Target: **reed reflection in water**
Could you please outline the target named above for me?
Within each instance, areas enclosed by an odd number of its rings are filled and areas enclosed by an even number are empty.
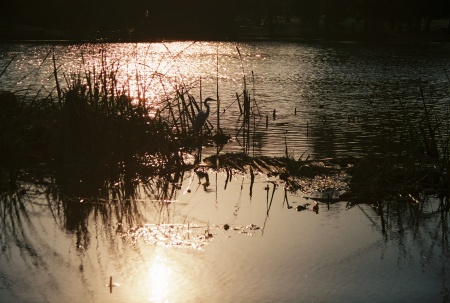
[[[51,194],[52,184],[43,185],[29,184],[22,193],[11,193],[2,195],[2,238],[1,271],[3,287],[2,300],[13,299],[19,302],[42,300],[55,302],[65,297],[68,301],[155,302],[217,301],[226,302],[245,300],[249,302],[282,301],[344,301],[355,300],[381,301],[393,297],[396,301],[422,299],[438,301],[449,297],[447,283],[450,271],[445,261],[448,256],[448,215],[437,211],[437,205],[432,199],[423,203],[421,207],[384,204],[377,207],[366,203],[350,204],[345,202],[321,203],[318,214],[312,211],[296,211],[295,206],[308,202],[303,197],[287,192],[281,187],[272,185],[265,177],[257,175],[253,182],[244,175],[234,174],[231,179],[224,173],[209,172],[211,184],[206,192],[198,182],[195,171],[184,174],[179,186],[173,187],[157,180],[149,186],[139,185],[131,203],[118,199],[83,199],[86,213],[82,213],[77,224],[63,224],[69,219],[74,222],[76,217],[69,210],[73,202]],[[205,240],[200,250],[188,245],[176,245],[185,234],[158,233],[157,236],[174,237],[170,246],[165,238],[151,242],[151,227],[186,224],[180,231],[190,231],[187,237],[193,241]],[[112,273],[114,286],[111,293],[107,284]],[[327,292],[317,292],[317,285],[325,285]],[[251,183],[254,187],[250,196]],[[269,184],[269,194],[265,187]]]

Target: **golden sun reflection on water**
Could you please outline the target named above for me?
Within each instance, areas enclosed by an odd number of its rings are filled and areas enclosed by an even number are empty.
[[[173,286],[172,279],[173,275],[173,271],[167,259],[163,256],[157,256],[154,260],[150,268],[148,275],[148,280],[150,293],[149,302],[153,302],[157,303],[164,302],[168,302],[169,296],[172,290]]]

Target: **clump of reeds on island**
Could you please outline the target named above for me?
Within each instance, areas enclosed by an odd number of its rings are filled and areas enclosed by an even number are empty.
[[[56,180],[59,188],[63,189],[69,194],[73,193],[89,195],[97,195],[99,190],[106,189],[114,180],[123,179],[137,183],[148,176],[158,176],[175,180],[189,164],[185,163],[186,155],[197,147],[192,139],[195,134],[193,130],[194,117],[200,108],[194,97],[181,86],[172,95],[163,97],[159,104],[149,104],[144,97],[132,97],[130,88],[118,83],[115,71],[108,70],[104,65],[101,70],[59,75],[53,56],[55,87],[53,93],[45,97],[28,98],[11,92],[0,92],[0,146],[2,153],[0,160],[0,185],[2,189],[13,188],[17,185],[17,181],[35,177],[30,172],[39,171],[40,176],[47,174]],[[211,125],[205,124],[203,136],[212,136]],[[58,79],[64,78],[64,84]]]

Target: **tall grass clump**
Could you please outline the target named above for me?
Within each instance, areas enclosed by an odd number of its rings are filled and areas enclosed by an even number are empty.
[[[450,211],[449,197],[450,193],[450,103],[441,97],[432,99],[431,94],[425,94],[423,84],[419,83],[419,99],[415,102],[405,102],[399,98],[401,113],[404,122],[402,127],[396,131],[398,152],[381,155],[372,155],[364,158],[354,167],[352,179],[350,186],[354,196],[380,201],[387,197],[396,201],[405,201],[413,205],[421,206],[429,197],[437,197],[440,202],[439,209],[445,211]]]
[[[102,72],[95,82],[92,78],[83,78],[78,75],[72,75],[68,80],[68,88],[62,90],[62,101],[58,116],[58,131],[55,135],[55,142],[60,142],[55,152],[55,167],[61,170],[63,179],[71,184],[80,183],[95,185],[93,189],[101,187],[98,181],[110,178],[114,179],[124,174],[133,174],[125,179],[142,179],[144,175],[159,176],[168,176],[173,173],[177,174],[184,168],[184,153],[189,152],[192,147],[188,144],[192,134],[193,118],[198,106],[194,98],[183,90],[177,91],[173,97],[163,99],[156,110],[148,105],[144,99],[133,99],[129,93],[130,89],[118,88],[113,73]]]
[[[441,107],[436,106],[437,101],[426,99],[424,92],[424,88],[420,84],[420,112],[418,116],[414,117],[403,102],[400,101],[403,110],[404,120],[407,127],[407,141],[409,145],[406,156],[409,170],[414,173],[419,173],[421,177],[420,182],[423,187],[429,193],[437,195],[441,200],[441,206],[448,211],[450,208],[449,200],[450,192],[450,125],[450,100],[446,101],[444,114]]]
[[[28,100],[10,92],[1,91],[0,94],[0,118],[2,122],[0,124],[0,190],[3,191],[11,189],[15,190],[19,179],[30,178],[29,171],[35,169],[45,162],[51,159],[51,143],[52,139],[49,132],[53,125],[56,106],[54,102],[49,98],[34,98]]]
[[[2,155],[1,160],[1,187],[11,187],[36,167],[44,168],[57,180],[58,186],[70,195],[95,195],[118,180],[128,180],[134,182],[150,177],[160,177],[168,179],[176,179],[186,165],[186,154],[197,148],[193,142],[193,122],[195,115],[199,110],[198,104],[187,88],[181,86],[171,95],[162,96],[158,104],[149,104],[142,93],[136,97],[132,97],[130,87],[126,84],[119,84],[117,77],[117,70],[109,70],[104,63],[101,69],[68,74],[58,75],[54,58],[54,71],[55,79],[64,79],[64,81],[55,80],[55,94],[32,100],[26,100],[13,93],[5,92],[0,95],[2,109],[0,113],[2,120],[0,128]],[[205,137],[212,136],[212,125],[206,124]]]

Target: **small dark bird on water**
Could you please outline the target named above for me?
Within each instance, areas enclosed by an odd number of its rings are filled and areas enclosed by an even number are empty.
[[[319,205],[317,201],[316,202],[315,200],[314,205],[312,209],[314,212],[318,213],[319,209]]]
[[[309,209],[306,207],[308,206],[302,205],[298,205],[296,208],[297,211],[301,211]]]

